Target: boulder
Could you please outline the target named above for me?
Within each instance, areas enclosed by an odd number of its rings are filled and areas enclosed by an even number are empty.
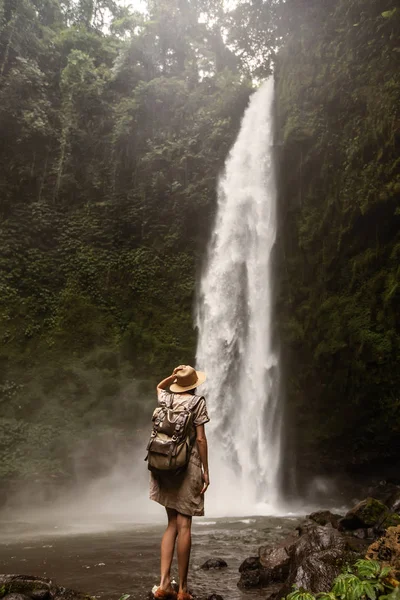
[[[261,568],[260,558],[257,556],[255,557],[249,557],[245,559],[242,563],[239,568],[239,572],[241,573],[246,571],[257,570]]]
[[[260,562],[259,557],[249,557],[243,561],[239,568],[241,575],[240,579],[237,585],[240,588],[251,588],[262,587],[264,584],[264,570]]]
[[[301,521],[299,525],[296,527],[296,531],[297,531],[299,536],[302,536],[306,534],[315,527],[316,523],[307,517],[305,520]]]
[[[355,538],[351,538],[354,548],[349,543],[348,539],[331,525],[321,526],[311,521],[312,527],[307,523],[302,536],[289,538],[274,548],[262,546],[259,551],[259,557],[251,557],[242,563],[240,568],[241,576],[238,586],[242,588],[261,587],[271,587],[280,582],[279,586],[276,590],[276,598],[281,598],[292,592],[292,586],[302,587],[313,592],[329,591],[334,578],[339,574],[344,563],[359,557],[365,553],[366,543]],[[359,551],[358,546],[363,550]]]
[[[3,595],[0,591],[0,597],[10,600],[12,595],[13,600],[24,600],[24,598],[29,598],[29,600],[92,600],[89,595],[66,588],[57,586],[51,579],[39,577],[19,575],[0,575],[0,590],[4,590]]]
[[[261,546],[259,549],[259,559],[264,571],[263,578],[269,582],[283,582],[289,574],[290,557],[292,550],[299,540],[298,536],[292,535],[285,539],[276,546]]]
[[[310,514],[307,518],[312,521],[313,521],[322,526],[330,524],[336,529],[338,529],[339,521],[344,516],[335,513],[331,513],[331,512],[327,510],[325,511],[318,511]]]
[[[345,538],[335,529],[331,526],[314,526],[314,528],[310,529],[306,535],[302,536],[294,546],[294,558],[297,563],[307,556],[334,548],[342,553],[346,551],[347,547]]]
[[[362,528],[360,529],[356,529],[351,531],[350,534],[354,537],[358,538],[359,539],[366,539],[368,536],[368,529],[364,529]]]
[[[205,562],[200,568],[205,570],[212,569],[220,569],[225,568],[229,565],[227,565],[226,561],[220,558],[216,558],[214,559],[210,559]]]
[[[382,521],[389,511],[387,506],[377,499],[370,497],[360,502],[349,511],[345,516],[345,517],[339,520],[339,529],[344,530],[353,530],[361,528],[365,528],[374,527]]]
[[[390,566],[393,570],[393,574],[396,579],[400,579],[400,525],[388,528],[383,536],[371,544],[368,549],[366,555],[367,558],[381,562],[386,566]]]
[[[15,575],[9,574],[11,575],[0,575],[0,589],[4,588],[8,595],[13,594],[21,594],[29,597],[35,600],[50,600],[57,589],[50,579],[46,578],[31,576]]]
[[[291,554],[289,577],[279,592],[281,598],[291,592],[293,586],[301,587],[314,593],[329,591],[335,577],[339,574],[344,563],[353,557],[345,537],[330,525],[328,526],[316,526],[300,538],[293,548]]]

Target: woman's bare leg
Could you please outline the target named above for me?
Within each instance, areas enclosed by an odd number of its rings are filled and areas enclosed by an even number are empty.
[[[187,583],[189,563],[191,547],[191,531],[192,517],[177,512],[177,529],[178,533],[177,540],[177,553],[178,563],[179,585],[179,592],[187,592]]]
[[[168,525],[164,533],[161,543],[161,573],[160,588],[164,590],[171,590],[171,578],[170,571],[175,547],[175,543],[178,531],[177,530],[177,510],[166,508],[168,519]]]

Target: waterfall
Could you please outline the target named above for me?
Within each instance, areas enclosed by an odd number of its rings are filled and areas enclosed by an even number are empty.
[[[278,481],[281,449],[281,413],[278,402],[279,382],[279,357],[272,345],[272,331],[271,255],[276,237],[276,194],[273,160],[273,122],[272,109],[274,94],[274,83],[272,77],[252,96],[243,118],[240,131],[227,159],[224,173],[219,182],[217,216],[197,296],[196,319],[199,334],[196,360],[199,368],[206,371],[208,379],[202,390],[206,397],[211,421],[207,428],[209,443],[211,485],[208,494],[208,512],[216,515],[275,514],[281,512]]]

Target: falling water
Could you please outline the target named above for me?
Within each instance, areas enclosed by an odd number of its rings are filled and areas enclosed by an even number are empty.
[[[197,364],[208,373],[208,381],[204,389],[207,399],[211,421],[208,427],[211,463],[211,483],[208,500],[208,512],[215,514],[274,514],[282,512],[278,481],[280,461],[281,413],[278,403],[279,375],[279,358],[272,345],[271,318],[272,292],[271,255],[276,237],[276,194],[272,153],[273,133],[272,107],[274,94],[274,83],[271,77],[251,98],[243,119],[238,137],[227,159],[224,173],[219,183],[217,217],[197,298],[197,324],[199,332]]]

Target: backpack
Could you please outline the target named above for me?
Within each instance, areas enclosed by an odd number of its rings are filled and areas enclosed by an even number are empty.
[[[145,459],[148,463],[148,469],[157,474],[168,472],[178,472],[184,469],[188,464],[192,448],[194,443],[193,426],[194,411],[203,396],[193,396],[189,403],[183,406],[179,406],[174,409],[171,408],[173,395],[171,393],[171,400],[169,408],[164,400],[160,404],[154,411],[152,419],[153,423],[153,429],[147,447],[147,455]]]

